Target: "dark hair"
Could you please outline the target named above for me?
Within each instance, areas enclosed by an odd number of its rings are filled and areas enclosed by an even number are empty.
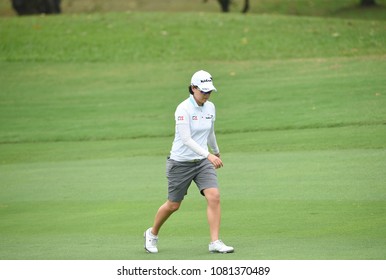
[[[192,89],[192,86],[190,86],[188,87],[189,93],[193,95],[194,93]]]

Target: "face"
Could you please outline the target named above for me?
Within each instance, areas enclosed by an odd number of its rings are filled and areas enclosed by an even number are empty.
[[[192,87],[193,93],[194,93],[193,95],[198,105],[202,106],[210,97],[212,91],[208,92],[204,92],[202,91],[197,87]]]

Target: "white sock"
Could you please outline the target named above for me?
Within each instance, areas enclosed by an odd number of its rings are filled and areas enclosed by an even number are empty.
[[[150,229],[149,234],[150,232],[150,236],[154,238],[158,238],[158,235],[154,235],[151,230],[153,229]]]

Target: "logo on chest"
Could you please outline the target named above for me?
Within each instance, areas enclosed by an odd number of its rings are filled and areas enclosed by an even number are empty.
[[[206,119],[208,120],[213,119],[213,115],[209,114],[205,116],[205,120]],[[193,121],[198,121],[199,120],[199,116],[193,115],[192,118]],[[202,118],[204,119],[203,115]]]

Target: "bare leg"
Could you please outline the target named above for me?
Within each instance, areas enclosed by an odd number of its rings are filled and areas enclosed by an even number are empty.
[[[160,229],[164,223],[174,212],[178,210],[181,204],[181,202],[173,202],[169,200],[168,200],[162,205],[161,205],[156,214],[153,226],[151,231],[153,235],[158,235],[158,233]]]
[[[207,200],[207,216],[210,232],[211,242],[215,241],[219,239],[219,235],[221,218],[220,196],[219,190],[216,188],[209,188],[204,190],[204,193]]]

